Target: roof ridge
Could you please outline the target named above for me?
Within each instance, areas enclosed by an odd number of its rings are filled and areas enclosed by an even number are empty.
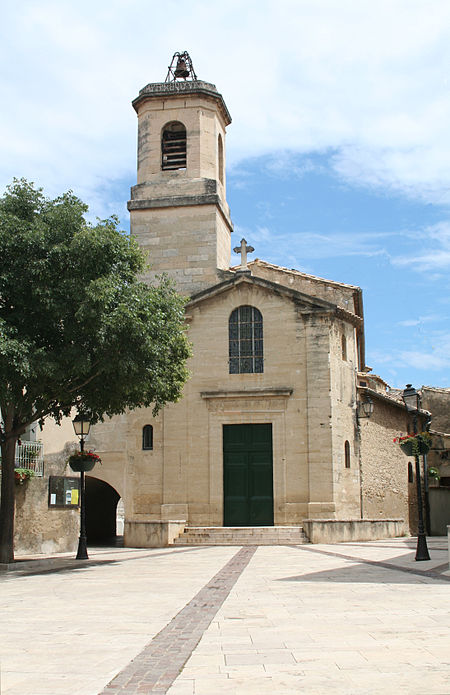
[[[450,393],[450,387],[436,387],[432,386],[422,385],[421,389],[428,389],[433,391],[437,391],[446,393]]]
[[[358,286],[333,280],[326,279],[319,276],[312,275],[296,269],[291,269],[265,261],[261,259],[256,258],[248,262],[249,267],[253,265],[258,264],[279,270],[283,272],[297,275],[323,283],[344,287],[351,289],[359,290],[362,289]],[[234,266],[231,268],[238,267],[240,266]]]

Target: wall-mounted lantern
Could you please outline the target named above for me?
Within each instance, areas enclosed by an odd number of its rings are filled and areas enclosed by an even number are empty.
[[[374,405],[372,400],[370,396],[366,395],[364,400],[358,402],[357,407],[357,415],[358,419],[366,418],[370,418],[374,410]]]

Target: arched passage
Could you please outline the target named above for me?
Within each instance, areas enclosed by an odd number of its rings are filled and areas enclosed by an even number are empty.
[[[85,480],[86,490],[86,528],[88,544],[114,545],[117,541],[116,516],[117,505],[120,499],[120,495],[112,486],[105,482],[91,476],[86,476]]]

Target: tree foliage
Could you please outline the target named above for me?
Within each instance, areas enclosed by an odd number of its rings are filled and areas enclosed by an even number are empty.
[[[51,417],[58,422],[75,407],[89,414],[92,422],[141,406],[153,406],[155,414],[164,404],[178,400],[187,377],[185,362],[190,352],[184,329],[184,303],[168,279],[162,278],[158,286],[150,287],[138,279],[145,266],[145,258],[134,240],[118,229],[118,220],[114,217],[91,224],[86,221],[87,206],[70,192],[50,201],[32,184],[22,179],[14,181],[0,200],[0,408],[3,420],[0,424],[2,460],[2,494],[0,512],[0,562],[11,556],[12,530],[13,507],[11,501],[15,442],[30,424]]]

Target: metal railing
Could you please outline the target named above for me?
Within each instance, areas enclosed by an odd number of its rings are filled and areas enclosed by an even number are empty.
[[[22,441],[21,444],[16,444],[15,461],[15,468],[24,468],[34,471],[36,476],[43,476],[44,461],[43,442],[38,442]],[[1,453],[0,455],[0,462],[1,460]]]

